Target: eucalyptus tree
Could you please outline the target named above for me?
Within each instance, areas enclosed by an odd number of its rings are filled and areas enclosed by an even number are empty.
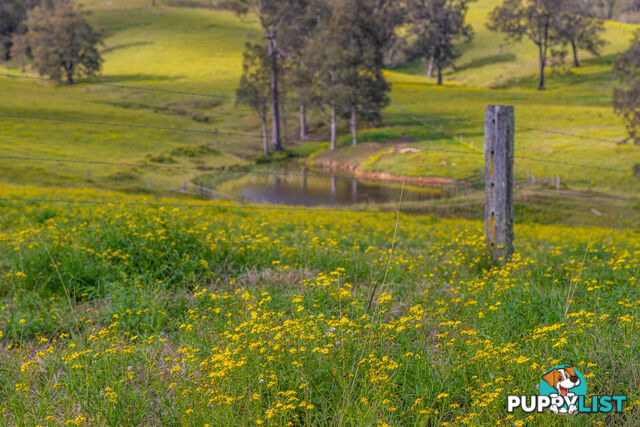
[[[292,32],[301,33],[305,28],[305,16],[308,0],[230,0],[229,6],[238,14],[245,16],[250,15],[257,18],[267,43],[266,47],[269,60],[269,77],[270,99],[272,118],[272,125],[271,146],[276,150],[283,150],[280,124],[281,119],[279,102],[280,78],[282,61],[290,55],[292,41],[296,39],[287,35]]]
[[[545,90],[545,69],[550,51],[558,39],[556,34],[557,22],[561,15],[562,1],[554,0],[505,0],[502,4],[493,9],[488,18],[487,27],[491,30],[506,33],[508,40],[518,41],[525,37],[535,44],[538,49],[539,71],[539,79],[538,90]]]
[[[472,26],[466,23],[466,16],[470,3],[476,0],[406,0],[407,19],[413,40],[409,47],[411,54],[425,59],[428,63],[427,75],[433,78],[433,69],[437,69],[437,80],[439,86],[443,84],[443,68],[451,64],[453,60],[458,58],[461,54],[459,47],[460,43],[467,43],[471,41],[474,35]]]

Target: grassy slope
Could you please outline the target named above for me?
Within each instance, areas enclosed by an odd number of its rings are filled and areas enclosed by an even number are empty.
[[[519,155],[552,160],[597,165],[630,171],[633,165],[640,162],[640,149],[526,130],[529,127],[620,140],[626,135],[621,120],[613,114],[611,106],[612,87],[611,68],[616,53],[626,47],[635,26],[608,22],[605,36],[609,43],[599,59],[584,55],[583,67],[577,70],[561,67],[547,70],[547,92],[537,92],[537,57],[534,45],[527,40],[511,45],[505,44],[503,35],[488,31],[484,25],[488,12],[499,2],[495,0],[482,0],[470,6],[469,21],[475,28],[476,37],[456,63],[456,69],[448,71],[444,88],[435,86],[433,81],[422,77],[423,69],[418,62],[386,74],[393,85],[392,99],[394,105],[388,110],[396,112],[406,111],[428,117],[428,121],[445,127],[445,133],[423,136],[422,140],[414,145],[419,148],[440,148],[444,145],[458,149],[480,151],[483,139],[483,113],[485,105],[495,103],[516,105],[517,138],[516,149]],[[378,155],[387,150],[383,149],[362,165],[363,169],[391,171],[400,174],[464,177],[481,173],[482,163],[478,157],[432,152]],[[528,161],[516,158],[516,173],[523,179],[527,171],[539,177],[561,174],[564,181],[583,188],[591,179],[598,186],[608,190],[623,191],[639,182],[628,175]],[[397,138],[406,132],[407,120],[394,118],[390,122],[402,125],[389,128]],[[445,121],[443,117],[469,120],[469,122]],[[462,135],[464,142],[449,136]]]
[[[100,80],[106,83],[232,94],[241,69],[241,55],[245,37],[255,33],[251,24],[242,22],[230,13],[211,10],[180,8],[146,8],[147,1],[91,1],[86,7],[91,10],[90,20],[105,31],[104,69]],[[210,98],[160,94],[96,86],[61,87],[2,77],[0,88],[2,113],[141,124],[156,126],[249,132],[255,133],[254,125],[237,119],[247,114],[248,110],[236,108],[232,101],[220,102]],[[187,144],[209,144],[222,151],[222,155],[197,159],[211,166],[245,163],[244,159],[237,157],[258,144],[259,140],[243,137],[221,137],[207,135],[105,127],[90,127],[74,124],[3,119],[0,145],[4,154],[116,161],[143,161],[147,155],[168,154],[174,148]],[[34,174],[33,165],[0,160],[5,172],[2,177],[17,181],[44,182],[71,182],[84,179],[86,166],[38,164],[39,174]],[[138,176],[126,185],[142,184],[142,173],[163,184],[182,182],[174,173],[124,170]],[[98,184],[117,185],[118,183],[104,180],[123,168],[91,167],[93,180]],[[176,157],[174,161],[185,164],[199,164],[191,159]],[[193,115],[208,116],[208,124],[192,120]]]
[[[535,91],[535,49],[528,41],[500,47],[504,36],[488,31],[484,25],[486,15],[497,0],[482,0],[472,5],[469,15],[477,36],[447,76],[446,87],[437,87],[414,65],[386,73],[393,86],[391,112],[407,111],[430,117],[426,120],[444,127],[444,132],[425,127],[423,123],[393,115],[386,116],[384,126],[362,132],[363,140],[383,143],[376,149],[365,148],[364,161],[357,159],[361,169],[413,175],[464,177],[481,174],[481,156],[426,151],[402,154],[389,152],[388,142],[408,136],[416,148],[453,148],[479,152],[482,145],[482,120],[484,106],[489,103],[509,103],[517,106],[517,125],[616,139],[625,136],[620,119],[612,114],[610,69],[615,53],[626,46],[634,26],[608,23],[607,38],[610,42],[600,58],[586,58],[581,70],[559,69],[549,72],[548,92]],[[247,36],[260,37],[255,25],[222,10],[162,7],[150,8],[147,0],[118,1],[86,0],[91,21],[105,30],[103,82],[206,92],[232,94],[241,70],[241,50]],[[0,112],[178,127],[258,133],[258,124],[247,108],[238,109],[231,100],[218,104],[209,99],[91,86],[59,87],[2,77],[0,88]],[[194,158],[171,156],[177,164],[218,166],[244,163],[258,154],[259,140],[243,137],[223,137],[147,130],[81,126],[75,124],[2,119],[0,146],[5,154],[127,161],[147,160],[149,155],[168,154],[179,145],[210,144],[221,154]],[[519,129],[516,150],[522,156],[613,167],[628,171],[640,160],[640,149]],[[527,171],[539,178],[559,174],[571,187],[584,187],[591,179],[597,188],[627,192],[637,181],[627,175],[518,159],[517,174],[522,179]],[[0,159],[4,179],[19,182],[85,184],[87,166],[6,161]],[[147,176],[159,188],[174,186],[196,175],[192,173],[91,166],[91,184],[119,188],[144,188]],[[350,156],[362,157],[362,152],[350,149],[318,157],[337,157],[338,161],[351,162]],[[195,122],[192,116],[207,116],[210,123]],[[443,117],[471,120],[467,122],[445,121]],[[462,141],[450,135],[462,135]]]

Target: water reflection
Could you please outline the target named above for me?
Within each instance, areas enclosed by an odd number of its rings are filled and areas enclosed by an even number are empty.
[[[248,202],[308,206],[341,206],[359,203],[380,203],[398,201],[402,184],[362,180],[342,173],[338,174],[326,173],[290,165],[282,168],[282,174],[266,175],[248,175],[222,184],[218,189]],[[441,189],[406,186],[403,199],[407,201],[414,200],[428,200],[442,197]]]

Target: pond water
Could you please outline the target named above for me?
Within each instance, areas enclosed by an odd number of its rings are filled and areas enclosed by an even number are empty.
[[[217,190],[230,195],[234,198],[253,203],[277,204],[307,206],[341,206],[364,203],[368,204],[394,202],[399,200],[402,184],[393,182],[373,181],[360,179],[343,172],[333,173],[307,169],[294,164],[287,164],[279,170],[280,174],[272,174],[258,175],[250,174],[226,182],[217,187]],[[416,201],[436,199],[443,197],[443,189],[412,186],[405,186],[403,201]]]

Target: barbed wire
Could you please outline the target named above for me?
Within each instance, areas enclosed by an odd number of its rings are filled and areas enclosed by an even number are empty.
[[[243,97],[233,95],[176,90],[153,87],[147,87],[115,84],[100,82],[78,82],[71,85],[79,85],[83,84],[123,89],[160,93],[164,93],[235,100],[256,101],[266,102],[270,99],[261,98]],[[442,121],[464,122],[476,124],[484,124],[484,120],[476,120],[461,118],[457,118],[438,116],[426,116],[413,113],[405,113],[383,112],[376,110],[355,108],[355,112],[369,114],[377,114],[381,113],[392,115],[411,116],[417,118],[423,118]],[[519,129],[538,132],[572,137],[580,139],[612,143],[620,145],[621,141],[612,139],[552,130],[520,125],[516,124],[515,127]],[[294,101],[280,100],[278,104],[291,105],[302,107],[324,110],[330,106],[322,104],[311,103],[307,103],[300,101]],[[58,80],[50,78],[12,74],[8,73],[0,73],[0,75],[9,78],[57,82]],[[352,106],[333,106],[338,110],[346,112],[350,112],[354,110]],[[392,107],[397,105],[391,104]]]
[[[566,196],[566,192],[572,190],[550,190],[538,187],[534,188],[530,188],[523,186],[517,189],[519,191],[529,191],[535,193],[543,194],[557,197],[561,197]],[[597,196],[626,201],[633,201],[638,199],[636,199],[610,193],[591,192],[590,197]],[[587,197],[587,194],[581,194],[580,197]]]
[[[611,143],[618,145],[620,145],[624,142],[607,138],[597,137],[579,134],[576,134],[560,131],[551,130],[525,126],[516,125],[515,127],[520,129],[525,130],[544,133],[564,136],[568,136],[580,139]]]
[[[395,213],[396,209],[382,210],[376,207],[376,210],[341,208],[337,206],[331,207],[317,207],[295,206],[271,205],[259,205],[255,204],[249,205],[225,205],[214,203],[205,204],[187,203],[139,202],[135,202],[100,200],[66,199],[21,198],[17,197],[8,198],[4,197],[0,197],[0,201],[7,202],[65,204],[94,205],[138,206],[159,208],[164,207],[175,207],[205,209],[236,210],[272,210],[285,211],[330,212],[368,214],[379,215],[385,215],[391,213]]]
[[[18,198],[0,198],[0,201],[8,202],[31,203],[73,204],[90,205],[106,205],[127,206],[192,208],[235,210],[251,209],[260,210],[298,211],[313,212],[354,213],[360,214],[385,215],[394,213],[395,209],[373,211],[369,210],[339,209],[335,207],[324,208],[310,207],[261,205],[231,206],[208,204],[178,203],[134,202],[127,202],[96,200],[62,199]],[[543,225],[567,225],[631,231],[639,231],[640,227],[634,227],[586,222],[561,220],[550,223],[542,222]],[[517,200],[513,205],[528,208],[534,208],[562,213],[566,213],[572,210],[542,205],[525,204]],[[482,220],[482,214],[473,217],[462,216],[458,218],[473,221]],[[404,242],[404,246],[418,248],[423,246]],[[528,219],[523,224],[541,222],[534,219]],[[400,212],[415,215],[415,212],[406,212],[412,209],[408,208]],[[354,242],[353,244],[364,245],[364,242]],[[9,241],[0,239],[0,243]]]
[[[74,86],[85,84],[91,86],[101,86],[120,89],[158,93],[164,93],[182,95],[203,97],[224,99],[240,101],[254,101],[270,103],[272,99],[266,98],[245,97],[234,95],[188,91],[150,87],[114,84],[95,81],[90,82],[74,82],[67,85]],[[278,104],[285,105],[290,105],[320,110],[324,110],[332,107],[324,104],[310,103],[299,101],[290,101],[286,100],[278,100]],[[0,73],[0,76],[9,78],[41,81],[60,82],[56,79],[36,76],[19,75],[7,73]],[[377,114],[381,112],[377,110],[355,108],[356,113],[373,114]],[[333,106],[337,111],[350,112],[354,110],[352,106]]]
[[[142,125],[123,123],[98,121],[78,119],[69,119],[46,117],[20,115],[0,114],[0,118],[9,118],[23,120],[28,120],[45,121],[71,123],[87,125],[109,126],[114,127],[135,128],[155,130],[177,132],[197,133],[214,135],[235,136],[241,136],[245,137],[258,138],[262,139],[262,135],[233,132],[214,130],[207,130],[184,128],[177,128]]]
[[[591,169],[621,173],[626,174],[630,174],[630,171],[608,167],[599,166],[577,163],[561,161],[545,159],[519,155],[516,155],[515,158],[517,160],[521,159],[535,162],[540,163],[548,163],[561,165],[566,166],[570,166],[579,167],[585,169]]]
[[[232,174],[251,175],[274,176],[285,177],[314,178],[369,181],[374,182],[392,182],[388,180],[372,177],[349,175],[320,174],[308,173],[297,173],[277,171],[262,171],[235,169],[227,169],[218,167],[200,166],[167,165],[163,164],[143,163],[117,162],[71,159],[51,158],[23,156],[0,155],[0,159],[16,160],[35,161],[58,163],[85,164],[93,165],[116,166],[168,169],[189,170],[204,172],[228,173]],[[424,150],[451,153],[458,153],[469,154],[470,152],[431,148],[426,148]],[[419,179],[429,177],[417,176],[415,177],[406,177],[410,184],[412,178]]]

